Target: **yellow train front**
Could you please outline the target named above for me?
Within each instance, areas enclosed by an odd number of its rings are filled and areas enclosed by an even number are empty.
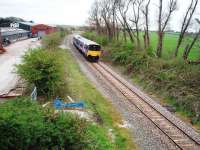
[[[75,35],[73,38],[73,43],[76,48],[80,50],[78,51],[81,51],[88,60],[91,61],[97,62],[99,59],[101,55],[101,46],[95,42],[94,42],[83,37],[79,35]]]

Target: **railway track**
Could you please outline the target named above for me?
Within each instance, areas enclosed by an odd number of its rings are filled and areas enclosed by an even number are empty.
[[[126,97],[128,101],[132,104],[154,124],[158,128],[180,149],[183,150],[200,150],[200,135],[194,130],[193,129],[189,130],[183,128],[183,127],[179,126],[177,122],[175,123],[171,120],[173,119],[168,117],[171,117],[164,114],[166,113],[161,110],[157,108],[160,108],[150,100],[149,101],[150,98],[145,95],[145,94],[138,90],[129,83],[114,72],[111,69],[101,62],[97,63],[88,63],[88,65],[99,72],[102,76],[120,92]]]

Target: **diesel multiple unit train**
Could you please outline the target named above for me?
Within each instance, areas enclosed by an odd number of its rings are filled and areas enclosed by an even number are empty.
[[[73,43],[76,48],[81,51],[88,60],[91,61],[97,62],[98,61],[101,54],[101,46],[95,42],[94,42],[83,37],[79,35],[75,35],[73,38]]]

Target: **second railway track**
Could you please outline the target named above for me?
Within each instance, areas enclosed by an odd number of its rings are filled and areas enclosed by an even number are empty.
[[[96,70],[109,82],[120,92],[126,97],[129,102],[139,109],[142,114],[143,114],[165,134],[179,149],[184,150],[200,150],[200,137],[198,133],[194,132],[196,134],[193,136],[183,130],[174,123],[153,106],[143,99],[147,98],[144,96],[146,95],[141,95],[141,93],[138,94],[131,86],[127,83],[117,74],[111,70],[111,69],[101,62],[98,63],[91,63],[93,64],[88,63],[90,66]]]

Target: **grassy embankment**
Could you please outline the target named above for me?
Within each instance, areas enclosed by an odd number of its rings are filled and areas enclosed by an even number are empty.
[[[183,49],[181,50],[180,55],[177,59],[173,59],[173,49],[176,44],[177,35],[166,34],[164,42],[163,58],[159,59],[155,57],[155,49],[157,41],[156,37],[156,33],[151,33],[151,49],[139,51],[135,49],[133,45],[129,42],[125,43],[125,42],[121,40],[117,42],[116,41],[108,42],[108,39],[104,36],[98,35],[94,32],[85,32],[84,36],[97,42],[103,45],[104,53],[103,59],[107,61],[111,61],[118,66],[122,66],[123,73],[129,74],[133,81],[143,87],[147,91],[152,93],[161,99],[161,103],[170,104],[181,117],[185,117],[195,125],[200,126],[200,99],[199,101],[200,93],[200,75],[200,66],[196,65],[190,65],[185,63],[182,59],[181,54],[183,51]],[[196,46],[189,57],[194,59],[199,58],[198,51]],[[184,47],[182,44],[182,48]]]
[[[55,149],[60,147],[62,148],[66,147],[69,149],[115,149],[124,150],[129,149],[133,150],[136,149],[129,132],[127,129],[118,127],[118,124],[122,123],[120,116],[109,101],[104,98],[87,79],[81,72],[79,67],[70,53],[65,50],[58,48],[61,39],[57,33],[46,37],[43,41],[44,48],[33,50],[25,55],[22,65],[18,65],[18,73],[24,77],[30,84],[38,84],[38,93],[42,98],[40,96],[38,100],[40,103],[30,102],[30,98],[20,98],[16,100],[12,100],[1,105],[1,117],[0,126],[1,134],[0,147],[5,150],[9,145],[12,149],[14,145],[20,149],[25,148],[44,149],[51,148]],[[44,109],[39,105],[45,100],[43,99],[52,101],[56,96],[61,96],[64,100],[68,94],[74,99],[78,101],[81,99],[86,102],[86,109],[92,112],[94,119],[92,122],[69,115],[65,114],[53,114],[54,110],[51,108]],[[44,96],[46,92],[48,96]],[[61,69],[57,68],[60,65]],[[61,90],[58,93],[57,89]],[[12,134],[17,133],[15,136]],[[46,55],[43,53],[49,53]],[[54,59],[60,59],[58,61]],[[31,71],[28,74],[27,71]]]

